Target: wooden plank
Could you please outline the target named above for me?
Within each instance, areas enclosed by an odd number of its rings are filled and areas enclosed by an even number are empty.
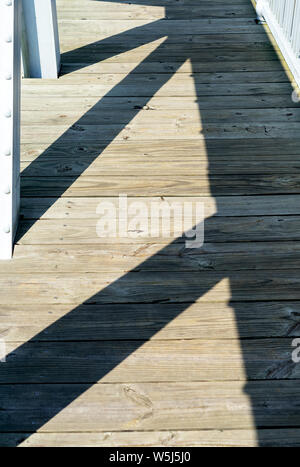
[[[52,125],[48,127],[41,125],[24,126],[22,130],[22,142],[31,144],[34,140],[40,143],[51,143],[54,139],[62,137],[65,142],[90,142],[94,144],[98,142],[115,140],[152,141],[160,131],[160,138],[163,140],[173,140],[194,139],[199,140],[216,139],[229,140],[227,139],[257,138],[262,139],[273,138],[292,138],[299,126],[299,122],[273,122],[262,124],[258,122],[252,123],[205,123],[192,125],[187,122],[177,122],[173,125],[167,123],[159,125],[154,123],[150,126],[148,124],[131,122],[127,125],[122,124],[90,125],[84,125],[84,118],[70,127],[68,124]]]
[[[77,74],[106,73],[129,73],[133,74],[150,72],[161,73],[176,71],[176,73],[185,73],[192,72],[196,73],[207,72],[243,72],[260,71],[264,72],[273,71],[282,71],[282,64],[278,61],[267,60],[265,61],[246,61],[232,62],[228,61],[224,62],[198,62],[194,60],[192,64],[189,60],[180,65],[166,58],[163,62],[151,61],[123,63],[103,62],[99,62],[87,64],[83,62],[71,63],[62,63],[61,74],[62,76],[69,73]]]
[[[34,304],[43,303],[80,305],[84,302],[91,303],[174,303],[180,303],[200,301],[230,301],[293,300],[300,300],[299,281],[299,271],[294,269],[280,270],[238,271],[229,273],[211,271],[185,272],[165,272],[133,271],[124,275],[122,271],[98,274],[71,273],[62,274],[33,274],[25,277],[21,274],[8,274],[0,276],[0,298],[2,304]]]
[[[227,140],[225,145],[224,140],[212,140],[206,141],[188,140],[170,141],[155,139],[149,146],[149,142],[137,141],[138,142],[124,141],[113,142],[108,145],[105,141],[96,144],[90,143],[85,144],[65,143],[61,140],[50,145],[46,143],[39,143],[35,142],[22,145],[22,161],[35,161],[44,151],[47,158],[51,159],[59,156],[63,158],[67,157],[71,157],[75,160],[81,159],[86,160],[95,161],[99,155],[104,158],[110,158],[117,159],[129,157],[130,156],[139,158],[143,160],[147,157],[155,158],[157,165],[159,160],[163,161],[173,156],[187,160],[200,158],[207,163],[209,159],[212,163],[215,157],[221,158],[225,161],[229,157],[239,157],[241,163],[261,157],[262,161],[264,157],[273,158],[274,161],[283,156],[288,162],[290,156],[295,156],[290,159],[296,161],[300,154],[299,146],[300,144],[300,139],[295,138],[289,139],[265,139],[262,145],[261,139],[246,139],[235,139]],[[295,171],[297,166],[295,166],[293,172]]]
[[[156,382],[158,377],[160,382],[219,381],[278,379],[300,379],[300,367],[290,359],[293,351],[293,338],[267,339],[244,339],[241,344],[239,340],[229,339],[212,340],[204,339],[171,340],[97,341],[97,334],[93,331],[88,342],[65,342],[29,342],[24,344],[6,343],[6,361],[0,373],[0,383],[10,384],[33,383],[95,383],[99,381],[107,383],[118,382],[125,383]],[[59,324],[63,325],[63,321],[69,319],[67,314]]]
[[[258,174],[290,174],[299,172],[299,156],[284,155],[280,156],[254,156],[244,160],[237,156],[217,157],[194,157],[193,158],[168,155],[164,155],[160,161],[157,157],[139,155],[141,156],[124,155],[113,159],[108,154],[91,162],[91,154],[86,157],[85,150],[80,158],[74,160],[73,155],[76,150],[70,146],[73,150],[66,156],[57,150],[57,156],[50,157],[50,151],[43,154],[35,161],[21,162],[21,169],[24,175],[32,177],[57,176],[79,176],[83,173],[96,176],[107,175],[115,176],[116,174],[129,176],[134,174],[141,176],[152,171],[153,176],[165,174],[181,176],[188,176],[192,174],[202,176],[241,174],[249,175]]]
[[[159,19],[176,20],[188,19],[193,18],[194,20],[208,18],[251,18],[255,17],[255,11],[251,4],[223,5],[221,6],[212,4],[208,2],[204,4],[193,4],[181,6],[172,5],[165,8],[161,6],[126,4],[119,5],[107,2],[104,6],[102,3],[96,4],[88,3],[84,6],[66,4],[62,4],[59,9],[58,20],[103,20],[110,19],[117,15],[118,19],[132,20],[147,19],[151,19],[155,20]]]
[[[155,81],[143,82],[138,86],[131,77],[127,77],[117,85],[111,84],[86,84],[82,83],[79,85],[65,84],[63,85],[57,82],[48,83],[48,86],[32,83],[30,85],[28,81],[23,83],[23,91],[28,97],[33,96],[54,96],[59,97],[66,92],[70,97],[74,94],[78,97],[97,97],[99,99],[109,93],[109,97],[151,97],[154,95],[161,97],[172,97],[189,96],[201,98],[201,96],[216,96],[222,96],[231,95],[235,96],[244,95],[274,95],[291,94],[293,89],[290,83],[275,83],[239,84],[203,84],[195,89],[195,85],[192,79],[187,81],[171,79],[167,84],[165,78],[161,78]],[[163,75],[157,74],[158,79]],[[201,104],[201,100],[199,100],[199,105]]]
[[[299,242],[260,242],[256,244],[252,242],[224,243],[206,243],[200,249],[185,249],[181,242],[164,248],[164,243],[136,242],[132,239],[125,244],[115,243],[100,243],[96,246],[83,244],[67,245],[34,245],[26,244],[16,245],[12,263],[4,262],[0,268],[0,274],[51,272],[56,273],[75,272],[79,273],[116,272],[124,273],[132,270],[141,271],[218,271],[260,270],[271,269],[299,269],[300,259],[300,249]]]
[[[300,240],[299,228],[300,216],[253,216],[251,217],[214,217],[205,220],[205,242],[260,241],[296,241]],[[97,226],[97,220],[93,219],[86,219],[84,223],[81,219],[48,219],[50,220],[32,221],[21,221],[18,232],[17,241],[22,244],[55,244],[59,245],[72,244],[94,244],[110,243],[114,242],[119,243],[132,243],[133,238],[128,232],[128,237],[123,237],[115,238],[110,236],[106,237],[98,237],[96,230]],[[154,238],[147,235],[147,231],[141,227],[134,235],[134,240],[137,244],[152,243],[154,242],[164,244],[173,242],[184,243],[185,239],[182,235],[182,225],[176,224],[174,228],[171,224],[170,232],[170,236],[165,238],[159,237]]]
[[[52,197],[60,196],[71,197],[85,197],[114,196],[118,193],[125,193],[129,196],[209,196],[213,193],[216,196],[231,195],[229,196],[280,194],[299,194],[300,174],[268,175],[234,175],[224,176],[212,175],[209,179],[205,176],[143,176],[137,177],[133,176],[93,176],[83,175],[79,178],[70,176],[54,177],[23,177],[21,191],[23,197],[41,196]]]
[[[180,431],[143,431],[91,433],[80,432],[76,433],[32,433],[29,437],[23,433],[0,433],[0,445],[4,447],[10,447],[18,445],[22,447],[135,447],[241,447],[299,447],[300,430],[296,428],[291,429],[285,428],[283,429],[260,429],[255,432],[255,430],[212,430]]]
[[[271,49],[260,50],[256,51],[249,47],[244,46],[237,50],[228,45],[221,49],[217,47],[206,50],[200,45],[195,44],[190,51],[188,43],[181,50],[177,50],[177,44],[169,45],[166,40],[162,45],[156,42],[138,47],[132,50],[122,51],[122,49],[118,55],[115,47],[110,50],[102,51],[100,46],[99,49],[92,47],[84,47],[73,50],[69,53],[64,54],[62,58],[63,64],[80,62],[87,64],[102,61],[107,61],[113,63],[122,63],[139,62],[143,60],[147,62],[164,60],[168,60],[180,64],[186,60],[190,60],[198,62],[234,61],[259,60],[279,60],[275,50]]]
[[[257,83],[290,83],[289,79],[284,71],[273,71],[271,72],[245,72],[207,73],[203,72],[197,73],[193,73],[193,78],[197,84],[232,84],[236,79],[238,83],[244,84]],[[93,74],[79,75],[63,75],[59,81],[45,80],[38,82],[31,80],[23,80],[23,86],[26,91],[29,86],[29,93],[31,87],[41,86],[41,91],[50,85],[57,86],[63,90],[63,85],[75,85],[79,86],[84,84],[95,85],[105,84],[108,85],[116,85],[127,78],[127,74],[105,74],[98,76]],[[135,74],[130,78],[131,82],[137,86],[143,84],[153,81],[156,81],[163,84],[171,79],[173,84],[186,84],[190,81],[190,74],[181,73],[177,74],[170,73],[158,74],[153,72],[151,73],[141,73]]]
[[[184,308],[179,304],[149,304],[81,305],[78,313],[70,313],[71,309],[70,305],[36,304],[1,305],[1,315],[0,336],[7,344],[16,342],[81,341],[96,340],[100,341],[125,340],[135,340],[138,336],[140,340],[210,339],[226,339],[299,337],[300,333],[299,319],[300,301],[272,302],[258,302],[212,303],[206,302],[190,304]]]
[[[222,8],[222,4],[237,5],[244,5],[250,2],[247,0],[217,0],[219,7]],[[143,5],[149,6],[149,0],[125,0],[122,4]],[[183,6],[187,7],[195,5],[195,0],[176,0],[176,6]],[[80,6],[80,5],[84,8],[89,5],[95,0],[72,0],[72,5],[74,1],[74,6]],[[101,6],[102,4],[104,9],[104,7],[110,6],[114,3],[119,4],[119,0],[108,0],[101,2]],[[65,6],[69,6],[69,0],[57,0],[58,7],[59,9]],[[163,6],[174,6],[174,0],[163,0]],[[151,0],[151,5],[156,6],[162,6],[162,0]],[[202,0],[201,3],[206,5],[212,3],[208,0]]]
[[[198,34],[200,30],[202,34],[215,34],[217,30],[219,34],[224,34],[229,33],[233,34],[250,33],[260,33],[264,31],[263,26],[255,24],[253,18],[235,18],[221,19],[223,18],[210,19],[180,20],[180,28],[178,20],[159,21],[154,21],[150,19],[140,20],[128,20],[112,18],[108,20],[87,20],[83,21],[65,20],[60,20],[59,25],[59,30],[61,35],[69,34],[78,35],[78,28],[80,24],[80,33],[95,31],[94,32],[96,38],[97,34],[114,35],[130,30],[135,33],[140,29],[144,34],[153,33],[164,36],[176,33],[186,35],[186,31],[189,31],[189,34]]]
[[[85,42],[83,46],[81,41],[76,48],[76,42],[63,45],[62,49],[64,62],[68,63],[73,56],[73,64],[78,57],[83,57],[86,63],[101,56],[103,60],[111,58],[115,55],[118,60],[123,53],[127,57],[141,57],[149,62],[154,61],[158,61],[168,53],[169,57],[174,57],[174,62],[181,61],[180,56],[185,59],[194,58],[196,62],[201,62],[206,55],[206,49],[210,50],[216,61],[220,60],[220,55],[224,54],[226,55],[235,52],[245,57],[246,52],[253,60],[253,48],[256,43],[238,42],[232,43],[224,41],[222,46],[221,42],[212,43],[207,48],[201,42],[185,41],[180,41],[174,42],[174,38],[170,40],[163,37],[152,35],[148,36],[140,35],[135,36],[129,35],[129,41],[131,38],[131,43],[121,43],[127,39],[127,33],[126,37],[114,37],[115,40],[110,41],[110,37],[105,39],[90,43],[86,43],[85,35],[81,40]],[[258,57],[264,57],[268,60],[274,60],[275,52],[279,53],[277,48],[269,44],[268,48],[264,43],[258,43],[257,47]],[[132,37],[136,38],[135,43],[132,42]],[[124,62],[124,58],[120,61]],[[118,38],[119,42],[115,41]]]
[[[262,42],[253,43],[247,42],[240,42],[219,41],[203,43],[199,41],[188,40],[187,36],[183,36],[184,40],[180,41],[180,36],[168,36],[168,39],[152,34],[145,37],[141,34],[137,35],[125,33],[126,37],[112,36],[100,38],[94,42],[87,41],[89,36],[83,35],[79,39],[72,42],[72,35],[68,36],[60,48],[63,55],[63,60],[70,64],[70,57],[84,57],[82,52],[86,52],[85,58],[83,58],[83,63],[89,63],[92,57],[96,58],[100,54],[104,54],[102,59],[108,59],[115,54],[119,58],[121,53],[129,57],[139,56],[142,52],[144,55],[142,59],[148,60],[144,53],[154,53],[158,62],[161,54],[165,55],[169,51],[172,58],[176,56],[176,49],[178,52],[177,56],[189,59],[191,53],[196,63],[202,62],[202,52],[207,49],[212,51],[216,56],[216,61],[220,60],[219,55],[231,52],[241,53],[242,58],[247,52],[253,60],[252,50],[254,46],[260,54],[259,57],[264,57],[263,52],[267,53],[266,60],[274,60],[274,52],[280,53],[279,47],[274,46],[270,43]],[[197,59],[196,52],[198,52],[200,60]],[[122,39],[126,42],[128,38],[128,43],[123,44]],[[177,58],[173,61],[179,65]],[[72,63],[76,65],[76,59]],[[149,62],[153,61],[151,56]],[[259,67],[263,67],[262,63]],[[285,69],[281,66],[281,70]]]
[[[112,111],[118,112],[120,116],[125,112],[135,111],[136,114],[144,110],[166,111],[173,112],[176,110],[184,110],[195,111],[203,113],[207,110],[242,109],[261,109],[265,110],[270,109],[274,110],[274,114],[276,114],[276,109],[287,108],[300,109],[299,103],[292,102],[290,94],[277,95],[273,94],[270,95],[264,94],[263,95],[229,96],[221,96],[217,99],[213,96],[201,96],[201,109],[199,109],[199,103],[193,96],[187,97],[153,97],[145,102],[145,97],[103,97],[100,104],[98,96],[91,97],[61,96],[58,100],[57,97],[45,96],[38,97],[36,96],[30,97],[23,96],[22,101],[22,107],[23,111],[47,111],[74,112],[74,116],[79,112],[88,111],[92,109],[96,112],[101,105],[101,111],[106,113]]]
[[[233,47],[244,44],[248,45],[251,44],[256,47],[264,49],[276,48],[276,44],[271,43],[272,38],[267,31],[249,34],[240,34],[238,42],[236,34],[219,34],[217,30],[214,34],[204,35],[199,30],[197,34],[190,34],[187,30],[185,35],[181,34],[179,36],[174,33],[168,36],[168,44],[181,44],[185,43],[200,44],[205,47],[213,48],[218,47],[223,48],[226,43]],[[62,49],[65,51],[70,50],[88,45],[97,44],[100,46],[100,41],[105,41],[105,43],[114,44],[121,48],[125,45],[119,36],[109,36],[102,34],[95,36],[93,31],[77,34],[75,37],[71,34],[64,34],[61,40]],[[148,33],[145,38],[143,34],[136,33],[129,30],[126,34],[127,40],[126,49],[135,47],[141,43],[152,42],[157,40],[157,34],[152,34]]]
[[[189,51],[188,43],[181,53],[176,50],[176,45],[173,50],[168,45],[165,47],[160,46],[158,50],[158,44],[152,42],[152,44],[140,47],[136,49],[117,54],[114,50],[106,52],[92,48],[89,49],[85,47],[77,49],[65,54],[62,58],[64,64],[73,63],[93,64],[96,61],[106,61],[110,63],[136,63],[144,60],[149,63],[159,61],[169,61],[177,63],[177,67],[187,60],[191,60],[198,63],[210,61],[213,62],[220,61],[231,62],[235,61],[239,62],[247,60],[252,61],[256,60],[261,61],[277,60],[277,55],[275,51],[271,50],[259,50],[256,52],[252,49],[246,50],[244,46],[241,50],[234,50],[229,46],[222,49],[218,48],[205,50],[200,46]]]
[[[31,432],[36,429],[43,433],[56,432],[86,432],[168,430],[181,430],[216,429],[253,429],[253,411],[255,415],[255,422],[258,427],[282,427],[299,426],[300,420],[299,408],[295,407],[299,396],[299,384],[292,381],[266,381],[262,382],[249,382],[245,388],[242,382],[185,383],[109,384],[97,384],[87,390],[89,385],[5,385],[0,387],[2,406],[10,409],[3,412],[0,423],[2,431],[14,431]],[[72,400],[72,404],[61,411]],[[48,422],[41,427],[43,420]],[[56,414],[48,423],[49,418]]]
[[[183,175],[187,176],[192,172],[197,175],[205,176],[227,174],[289,174],[293,172],[298,172],[298,157],[289,156],[289,160],[286,165],[284,157],[275,160],[270,158],[263,157],[250,160],[245,163],[236,157],[228,158],[228,163],[226,164],[223,159],[214,158],[212,162],[208,163],[207,159],[202,160],[197,159],[195,160],[175,158],[167,158],[157,166],[153,172],[154,176],[170,173],[173,175]],[[88,171],[88,175],[113,175],[117,174],[131,176],[134,168],[134,174],[141,176],[152,168],[155,162],[155,158],[142,160],[124,156],[119,162],[118,168],[111,160],[96,161],[92,163],[88,157],[82,157],[79,161],[75,161],[69,157],[65,158],[54,157],[50,160],[38,160],[34,162],[24,162],[20,164],[25,176],[59,176],[69,175],[80,176],[84,171]],[[171,167],[171,171],[167,169]]]
[[[32,125],[71,125],[82,117],[85,125],[92,125],[126,124],[134,119],[134,124],[147,124],[151,126],[155,121],[155,124],[163,124],[167,121],[170,126],[187,123],[192,126],[198,125],[201,126],[200,122],[201,118],[207,123],[227,123],[228,121],[235,122],[262,123],[261,124],[278,122],[282,123],[287,122],[300,122],[300,108],[254,109],[235,109],[211,110],[207,109],[205,113],[197,110],[182,111],[178,110],[141,110],[138,112],[134,110],[119,112],[113,110],[104,112],[96,106],[95,110],[83,116],[81,111],[67,111],[47,110],[39,111],[23,110],[22,115],[22,122],[23,126]]]
[[[300,196],[293,193],[293,195],[260,196],[200,197],[176,197],[175,200],[179,202],[199,202],[204,204],[204,213],[206,218],[212,216],[221,217],[274,216],[300,215]],[[31,220],[34,219],[94,219],[99,220],[99,213],[97,213],[97,207],[101,201],[107,201],[113,203],[115,207],[117,216],[119,212],[119,198],[115,197],[107,198],[94,197],[90,198],[78,197],[80,198],[37,198],[33,199],[23,197],[21,205],[21,214],[23,219]],[[144,218],[148,218],[152,202],[161,202],[163,199],[155,197],[151,198],[144,197],[141,201],[145,202],[145,209],[146,213]],[[174,201],[174,198],[166,196],[163,200],[170,204]],[[127,197],[128,204],[137,200],[135,197]],[[170,210],[170,217],[173,221],[174,216],[172,210]]]

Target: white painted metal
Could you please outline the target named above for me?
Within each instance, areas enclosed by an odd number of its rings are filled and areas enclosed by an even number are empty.
[[[258,0],[256,7],[259,18],[264,18],[280,48],[283,55],[299,87],[300,85],[300,0]]]
[[[24,26],[25,34],[22,39],[23,61],[24,76],[36,78],[57,78],[60,67],[60,60],[59,41],[57,19],[56,0],[22,0],[23,6]]]
[[[20,188],[20,79],[20,57],[21,3],[19,0],[0,0],[0,259],[7,259],[11,258],[14,238],[16,232],[19,212]]]

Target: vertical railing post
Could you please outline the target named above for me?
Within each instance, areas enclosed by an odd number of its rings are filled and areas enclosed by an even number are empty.
[[[19,212],[20,188],[20,75],[20,46],[21,24],[21,4],[20,0],[0,0],[0,259],[7,259],[11,258],[14,238],[16,232]]]
[[[23,68],[25,77],[40,78],[57,78],[60,67],[60,56],[56,4],[56,0],[22,0],[23,10],[23,21],[24,25],[23,29],[25,33],[22,38],[23,42]],[[24,47],[26,51],[24,54]]]

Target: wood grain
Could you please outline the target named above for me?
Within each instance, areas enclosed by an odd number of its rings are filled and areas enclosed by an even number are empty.
[[[82,111],[68,111],[46,110],[33,112],[29,110],[22,112],[23,125],[33,125],[49,123],[55,125],[66,124],[71,125],[79,119],[83,117],[85,125],[95,125],[95,120],[98,125],[117,123],[126,124],[134,119],[135,123],[152,125],[154,117],[156,124],[160,123],[162,124],[168,119],[170,125],[187,123],[192,126],[198,124],[200,130],[201,125],[201,115],[198,110],[181,111],[169,109],[167,110],[142,110],[138,113],[132,110],[122,112],[112,111],[108,111],[104,112],[96,107],[92,112],[83,116]],[[284,108],[280,109],[228,109],[221,111],[207,109],[205,119],[205,123],[213,123],[230,121],[235,122],[255,122],[264,124],[267,122],[300,122],[300,108]]]
[[[141,19],[164,19],[167,13],[167,19],[174,20],[190,19],[217,18],[242,18],[253,17],[254,11],[251,4],[223,5],[221,9],[218,5],[214,5],[209,3],[196,5],[191,2],[187,10],[186,5],[177,7],[173,5],[167,9],[161,6],[152,6],[129,4],[123,4],[119,5],[107,2],[104,9],[102,3],[94,5],[91,3],[86,3],[86,8],[83,10],[82,6],[66,4],[62,4],[59,9],[59,19],[67,20],[101,20],[110,19],[116,13],[119,19],[131,20],[132,19],[136,20]]]
[[[15,304],[22,303],[27,304],[50,303],[80,305],[84,302],[91,303],[182,303],[200,301],[235,301],[286,300],[300,300],[299,281],[299,271],[294,269],[284,270],[235,271],[224,276],[224,272],[206,271],[188,272],[184,271],[172,272],[161,271],[159,275],[154,271],[133,271],[123,275],[122,271],[97,274],[93,273],[52,273],[39,274],[34,273],[29,276],[20,274],[7,274],[0,277],[1,292],[0,297],[2,304]],[[10,289],[8,294],[6,288]]]
[[[279,379],[300,379],[300,367],[291,358],[293,337],[272,339],[253,339],[240,341],[232,339],[222,340],[193,339],[181,340],[153,340],[149,342],[140,340],[128,341],[91,341],[98,338],[95,330],[89,337],[89,342],[67,342],[29,342],[23,345],[6,343],[7,356],[5,365],[0,373],[0,383],[53,383],[75,383],[120,382],[125,383],[134,382],[156,382],[158,378],[162,382],[213,381]],[[245,377],[244,362],[247,362],[247,378]],[[67,314],[63,320],[68,320]]]
[[[96,384],[87,391],[87,385],[4,385],[0,386],[2,406],[10,409],[5,411],[0,421],[1,430],[31,432],[39,426],[38,417],[32,418],[31,413],[37,410],[36,396],[39,396],[39,417],[43,418],[48,410],[55,414],[60,410],[62,401],[76,399],[70,406],[53,418],[39,431],[45,433],[74,432],[74,426],[84,432],[129,431],[190,430],[213,429],[217,424],[220,429],[250,429],[253,433],[253,411],[255,411],[258,428],[262,426],[269,427],[276,423],[276,427],[298,426],[300,414],[296,404],[299,393],[298,385],[291,381],[266,381],[249,383],[237,382],[187,383],[108,384]],[[251,402],[247,396],[250,392],[252,395]],[[28,401],[25,409],[23,400]],[[51,402],[51,409],[45,405]],[[294,437],[299,433],[294,429]],[[84,392],[82,397],[75,399]],[[16,423],[20,419],[20,424]]]
[[[211,216],[220,217],[233,217],[291,215],[300,215],[300,195],[277,195],[276,197],[259,195],[260,196],[210,197],[171,197],[164,197],[164,201],[170,205],[175,201],[182,202],[199,202],[204,204],[204,213],[207,218]],[[23,219],[85,219],[85,218],[99,220],[99,213],[97,213],[97,207],[101,201],[107,201],[113,203],[117,214],[119,211],[119,198],[115,197],[100,198],[100,197],[87,198],[83,197],[75,198],[37,198],[33,199],[23,197],[21,204],[21,214]],[[162,202],[162,198],[152,197],[145,197],[141,199],[145,204],[146,211],[151,208],[151,202]],[[135,197],[127,197],[128,204],[137,200]],[[174,219],[171,208],[170,210],[170,219]],[[148,218],[147,212],[141,217]]]
[[[210,177],[204,176],[173,176],[169,175],[155,176],[139,176],[141,177],[116,175],[104,176],[84,175],[79,178],[70,176],[48,177],[23,177],[21,188],[22,196],[27,197],[37,196],[42,197],[62,196],[73,197],[87,197],[114,196],[124,193],[130,196],[208,196],[213,195],[217,196],[230,195],[239,196],[243,195],[300,194],[300,174],[296,174],[254,175],[230,175],[226,177],[214,175]]]
[[[104,242],[93,245],[91,240],[89,244],[78,243],[73,245],[63,244],[27,244],[25,237],[15,248],[13,261],[1,264],[1,273],[21,273],[26,274],[42,272],[55,272],[72,273],[75,269],[78,273],[119,271],[125,273],[132,270],[147,271],[220,271],[228,273],[232,271],[247,270],[284,269],[288,268],[299,269],[300,253],[299,242],[259,242],[205,243],[201,248],[197,248],[190,251],[181,243],[175,243],[164,248],[164,243],[156,243],[152,241],[136,242],[133,238],[127,242],[118,244],[112,239],[108,242]]]
[[[261,302],[209,303],[211,302],[189,304],[184,310],[180,304],[91,304],[81,305],[79,313],[69,313],[72,309],[71,305],[35,304],[1,305],[1,315],[0,336],[8,343],[25,342],[29,340],[33,342],[64,341],[88,341],[92,338],[101,341],[136,340],[137,336],[143,340],[157,340],[204,339],[208,340],[248,338],[259,338],[300,337],[300,301]],[[236,318],[236,310],[239,318],[237,325]],[[45,261],[49,259],[46,255]]]
[[[136,447],[248,447],[280,447],[298,447],[300,434],[298,429],[261,429],[257,430],[257,435],[251,430],[217,430],[175,431],[145,431],[86,433],[82,432],[76,433],[35,433],[26,439],[23,433],[0,433],[0,444],[4,447],[9,447],[18,444],[22,447]]]

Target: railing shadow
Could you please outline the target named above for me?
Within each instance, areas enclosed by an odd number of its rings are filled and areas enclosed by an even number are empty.
[[[199,264],[199,270],[194,270],[199,250],[189,251],[183,246],[178,260],[189,261],[192,256],[192,273],[178,269],[165,273],[147,272],[147,263],[155,258],[158,266],[174,245],[183,240],[178,238],[156,254],[94,295],[43,331],[8,355],[6,363],[0,366],[0,390],[2,405],[0,412],[0,431],[24,433],[17,443],[42,427],[61,411],[135,352],[156,333],[225,279],[229,281],[231,296],[230,305],[234,308],[246,376],[249,381],[244,388],[251,402],[254,422],[257,428],[258,443],[265,446],[266,442],[259,428],[299,426],[300,418],[297,384],[291,381],[299,377],[297,366],[290,361],[290,342],[283,342],[283,353],[287,355],[284,361],[271,352],[265,365],[261,365],[254,346],[245,338],[244,310],[247,302],[257,302],[252,314],[258,317],[263,311],[263,301],[275,300],[282,301],[297,297],[297,281],[293,275],[283,296],[282,288],[277,289],[279,280],[268,272],[268,264],[255,275],[241,270],[241,265],[233,260],[229,270],[208,270]],[[131,86],[134,72],[130,73],[33,163],[22,173],[25,178],[35,174],[35,166],[48,159],[49,152],[58,151],[80,131],[80,140],[83,146],[92,142],[85,139],[85,122],[94,119],[97,123],[97,114],[107,111],[104,102],[107,97],[119,96],[121,87]],[[218,241],[224,242],[245,241],[255,238],[259,241],[284,238],[284,234],[275,229],[266,235],[258,221],[251,234],[221,227],[215,215],[205,220],[205,242]],[[127,304],[128,308],[123,317],[123,323],[130,323],[131,333],[124,332],[124,340],[120,342],[113,340],[116,323],[105,330],[105,340],[99,315],[108,313],[112,304]],[[208,161],[213,162],[216,150],[213,143],[205,108],[201,103],[203,99],[202,83],[198,80],[199,62],[193,73]],[[141,102],[138,109],[128,102],[131,120],[171,76],[163,74],[160,80],[145,83],[145,96],[139,96]],[[286,151],[287,139],[272,137],[253,139],[250,133],[253,154],[265,147],[277,147],[277,151]],[[168,38],[137,67],[147,69],[147,64],[163,62],[168,55]],[[143,33],[152,28],[154,38],[162,23],[158,22],[119,35],[120,41],[125,41],[127,34],[137,33],[140,38],[136,46],[144,43]],[[191,58],[189,43],[181,45],[181,52],[177,57],[172,74],[187,60]],[[140,329],[138,304],[149,304],[149,325]],[[236,140],[219,137],[220,151],[226,156],[236,145]],[[76,329],[83,322],[90,323],[92,318],[94,323],[85,328],[83,341],[76,345]],[[55,195],[58,199],[63,193],[80,175],[68,177],[67,184],[55,187]],[[217,197],[222,191],[210,173],[211,195]],[[100,150],[93,153],[85,153],[86,168],[99,156]],[[114,140],[129,121],[117,128],[105,143],[105,148]],[[255,380],[268,380],[271,384],[274,379],[287,380],[280,384],[254,385]],[[231,190],[228,186],[225,194],[232,196],[242,192],[241,188],[233,185]],[[81,366],[74,367],[74,352],[80,347]],[[221,54],[210,51],[212,59],[219,62],[228,59]],[[109,44],[110,38],[94,46],[101,58],[103,44]],[[218,83],[211,83],[211,95],[218,99],[217,93]],[[294,405],[286,402],[286,391],[296,397]],[[57,336],[65,335],[69,337],[64,345],[58,342]],[[41,352],[40,358],[31,358],[36,348]],[[222,207],[217,204],[217,216],[222,217]],[[93,317],[89,308],[90,304],[99,316]],[[45,176],[45,196],[49,196],[47,181]],[[286,85],[282,84],[282,94],[286,94]],[[75,63],[79,51],[73,51]],[[230,216],[226,223],[228,227],[233,220]],[[241,137],[241,147],[247,143]],[[192,58],[192,63],[197,60],[196,53]],[[233,93],[237,83],[232,81]],[[274,192],[270,182],[269,193]],[[25,232],[21,228],[19,239]],[[299,319],[292,313],[293,321]],[[26,381],[26,387],[18,383]],[[272,262],[269,269],[275,269]],[[248,186],[245,191],[251,194]],[[199,373],[199,382],[203,379]],[[36,383],[33,388],[29,383]]]

